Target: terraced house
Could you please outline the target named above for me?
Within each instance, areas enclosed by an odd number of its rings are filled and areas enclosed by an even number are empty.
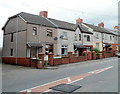
[[[17,63],[18,59],[22,61],[28,60],[32,58],[38,58],[38,53],[43,53],[47,55],[49,53],[54,53],[55,56],[63,56],[67,55],[67,52],[70,51],[79,56],[83,54],[81,53],[86,50],[89,51],[93,48],[97,48],[101,50],[105,49],[109,46],[108,42],[114,44],[115,40],[112,38],[114,38],[119,35],[117,35],[113,33],[106,29],[96,26],[84,23],[82,19],[80,19],[80,18],[76,20],[76,24],[71,23],[54,19],[50,18],[48,18],[48,13],[47,11],[43,11],[38,14],[40,15],[35,15],[23,12],[17,14],[9,18],[2,29],[3,31],[4,29],[3,56],[4,60],[6,60],[7,61],[9,57],[10,59]],[[106,42],[107,41],[102,39],[104,38],[102,37],[110,35],[113,41],[109,40]]]
[[[92,31],[90,32],[93,32],[93,48],[96,48],[100,50],[101,51],[105,50],[106,51],[112,50],[116,50],[120,51],[118,48],[119,48],[119,42],[118,44],[119,38],[118,40],[119,36],[119,31],[117,27],[117,31],[114,27],[114,30],[109,30],[111,29],[104,28],[104,23],[102,22],[98,24],[98,26],[93,25],[85,23],[81,23]]]

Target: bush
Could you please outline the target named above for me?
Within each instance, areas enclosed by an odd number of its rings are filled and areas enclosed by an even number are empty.
[[[94,48],[90,51],[94,51],[98,54],[100,52],[99,49],[95,48]]]

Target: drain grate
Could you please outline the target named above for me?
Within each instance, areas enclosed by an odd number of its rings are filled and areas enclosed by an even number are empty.
[[[71,93],[76,90],[80,88],[81,88],[81,86],[77,86],[68,84],[62,84],[55,86],[50,88],[50,89],[63,92],[67,93]]]

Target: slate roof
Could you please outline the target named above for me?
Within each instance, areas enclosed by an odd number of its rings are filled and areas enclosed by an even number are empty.
[[[73,30],[74,32],[75,28],[75,24],[67,22],[54,19],[51,18],[47,18],[52,22],[59,28],[64,29]]]
[[[25,20],[29,23],[39,24],[44,26],[55,27],[57,27],[55,25],[50,22],[51,21],[45,20],[47,19],[41,16],[31,14],[23,12],[22,11],[19,15]]]
[[[18,14],[11,17],[10,17],[6,23],[3,28],[4,29],[6,25],[9,21],[11,19],[17,16],[18,15],[19,15],[28,23],[36,24],[55,28],[65,29],[73,31],[75,31],[78,25],[79,24],[75,24],[67,22],[54,19],[50,18],[45,18],[41,16],[28,13],[22,12],[20,13],[18,13]],[[93,29],[94,29],[94,31],[105,33],[114,34],[110,32],[109,31],[109,30],[102,28],[100,28],[100,27],[85,23],[84,24]],[[82,32],[92,34],[94,34],[88,30],[84,25],[80,24],[79,25],[79,26]]]
[[[110,32],[115,35],[119,35],[119,32],[117,31],[108,29],[109,31]]]
[[[80,24],[79,24],[81,31],[85,33],[94,34],[92,32],[87,29],[84,25]]]
[[[93,25],[85,23],[82,24],[84,24],[91,28],[95,31],[102,33],[103,33],[114,34],[108,30],[104,28],[103,28]]]

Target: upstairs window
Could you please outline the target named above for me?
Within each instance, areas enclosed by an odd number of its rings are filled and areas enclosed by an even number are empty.
[[[37,35],[37,27],[33,27],[33,30],[32,35]]]
[[[13,42],[13,33],[11,33],[11,42]]]
[[[112,40],[112,36],[110,36],[110,40]]]
[[[87,41],[90,41],[90,37],[91,36],[87,35]]]
[[[81,41],[81,34],[79,34],[79,41]]]
[[[116,37],[116,41],[118,39],[117,35]]]
[[[67,32],[63,32],[63,39],[67,39]]]
[[[53,30],[47,29],[47,36],[52,37],[53,36],[52,31]]]
[[[99,39],[99,34],[96,34],[96,39]]]
[[[75,33],[75,41],[77,41],[77,35]]]

